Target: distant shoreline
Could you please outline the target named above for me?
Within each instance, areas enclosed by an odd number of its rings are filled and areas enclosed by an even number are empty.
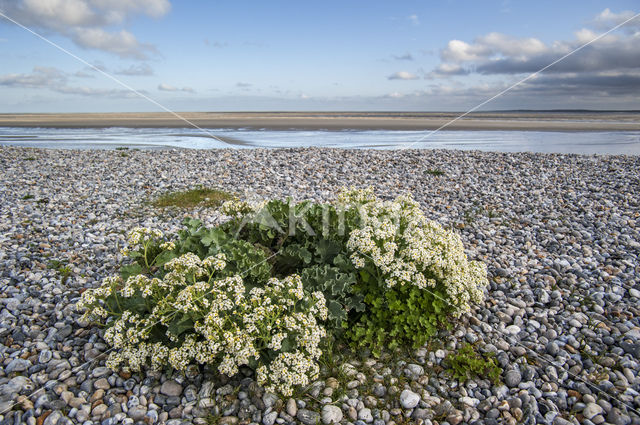
[[[286,130],[435,130],[455,119],[460,113],[436,112],[427,113],[413,112],[229,112],[225,113],[211,112],[187,112],[178,114],[197,126],[210,129],[234,128]],[[569,111],[509,111],[505,112],[483,112],[470,114],[446,126],[447,130],[561,131],[640,131],[640,111]],[[188,128],[192,125],[169,113],[74,113],[70,114],[0,114],[0,127],[86,128],[124,127],[129,128]]]

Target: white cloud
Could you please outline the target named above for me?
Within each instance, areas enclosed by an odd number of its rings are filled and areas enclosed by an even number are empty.
[[[471,71],[462,67],[458,64],[454,63],[449,63],[445,62],[440,64],[432,71],[424,77],[428,79],[446,77],[458,75],[468,75]]]
[[[155,18],[159,18],[167,14],[171,8],[171,3],[167,0],[90,0],[90,3],[97,9],[107,13],[105,17],[108,21],[113,22],[120,23],[125,20],[131,15],[140,13]]]
[[[162,91],[175,92],[184,92],[193,93],[195,92],[192,88],[188,87],[184,87],[180,88],[168,84],[162,83],[158,85],[158,90]]]
[[[11,87],[16,88],[47,89],[57,93],[85,96],[92,96],[97,95],[110,97],[125,98],[137,97],[137,95],[130,90],[118,89],[108,89],[72,86],[68,85],[68,75],[57,68],[49,67],[34,67],[32,73],[11,74],[0,75],[0,86]],[[76,72],[73,76],[79,76]]]
[[[400,71],[392,74],[387,77],[387,79],[392,80],[415,80],[420,78],[416,75],[406,71]]]
[[[54,90],[57,92],[65,94],[69,94],[83,96],[103,96],[115,98],[138,98],[139,95],[129,90],[123,89],[105,89],[82,86],[78,87],[74,86],[62,86]],[[147,93],[143,90],[136,90],[140,93]]]
[[[463,41],[454,39],[448,42],[447,46],[441,53],[441,58],[446,61],[457,62],[469,61],[481,59],[483,57],[487,55],[484,46],[471,45]]]
[[[589,43],[600,36],[601,34],[586,28],[584,28],[575,32],[576,40],[578,43],[583,44]],[[609,34],[598,39],[597,44],[615,43],[620,41],[620,37],[614,34]]]
[[[139,43],[135,36],[129,32],[125,30],[115,33],[106,31],[100,28],[79,28],[72,38],[75,43],[81,47],[91,49],[97,49],[113,53],[121,57],[125,58],[146,59],[148,52],[156,51],[153,46]]]
[[[128,68],[115,71],[115,74],[119,75],[134,76],[146,76],[153,75],[154,71],[147,63],[143,63],[136,65],[132,65]]]
[[[67,77],[63,72],[55,68],[49,67],[34,67],[32,73],[26,74],[8,74],[0,76],[0,86],[33,88],[48,87],[54,85],[62,85],[66,84]]]
[[[545,51],[547,48],[543,42],[535,38],[516,38],[495,32],[493,32],[478,38],[478,43],[485,46],[493,53],[512,56],[527,56],[537,54]]]
[[[448,82],[474,81],[471,87],[462,88],[444,84],[437,84],[429,91],[429,95],[436,96],[448,93],[461,98],[473,99],[478,95],[491,97],[505,88],[496,83],[496,76],[510,80],[507,86],[520,80],[522,76],[537,72],[570,52],[575,52],[548,68],[536,78],[530,79],[509,92],[507,98],[516,98],[523,103],[547,99],[565,107],[581,107],[587,104],[594,108],[600,107],[597,99],[601,99],[602,107],[606,104],[630,105],[630,99],[640,93],[640,32],[620,31],[598,38],[604,32],[593,28],[601,26],[609,28],[633,16],[633,12],[614,13],[605,8],[588,26],[575,32],[572,39],[555,41],[547,43],[532,37],[518,38],[496,32],[476,37],[473,41],[451,40],[440,52],[441,63],[425,76],[430,79],[476,74],[472,79],[455,79]],[[583,46],[597,38],[596,42]]]
[[[537,39],[533,38],[523,38],[519,39],[500,33],[493,32],[486,35],[476,38],[475,42],[470,44],[460,40],[451,40],[448,44],[446,48],[441,51],[441,58],[445,61],[456,63],[488,59],[495,56],[515,56],[523,58],[532,55],[544,52],[547,48],[544,43]]]
[[[601,33],[587,27],[575,32],[574,40],[560,40],[547,44],[535,38],[517,38],[501,33],[490,33],[476,38],[470,43],[460,40],[451,40],[440,53],[442,62],[428,75],[429,78],[476,73],[483,74],[512,74],[536,72],[577,48],[597,38]],[[640,67],[640,32],[631,34],[619,32],[602,37],[595,42],[559,62],[545,71],[546,73],[589,72],[602,72],[614,70],[633,70]],[[634,12],[615,14],[607,9],[596,17],[596,22],[613,21],[621,21]]]
[[[411,22],[412,25],[416,26],[420,25],[420,21],[418,15],[414,14],[411,15],[406,18]]]
[[[637,12],[631,11],[623,11],[619,13],[614,13],[609,8],[605,8],[601,13],[596,16],[592,22],[593,26],[600,29],[606,30],[630,19],[637,14]],[[625,24],[625,29],[640,29],[640,18],[637,18]]]
[[[164,16],[170,9],[170,4],[168,0],[0,0],[0,8],[10,17],[25,25],[58,33],[71,39],[81,47],[102,50],[124,57],[143,59],[154,50],[152,46],[138,41],[134,35],[123,29],[113,29],[114,26],[124,25],[131,18],[137,15],[144,15],[156,18]]]

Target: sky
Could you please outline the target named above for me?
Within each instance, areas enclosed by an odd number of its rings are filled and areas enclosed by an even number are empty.
[[[486,0],[408,1],[368,0],[310,2],[306,1],[102,0],[0,0],[0,35],[0,113],[27,112],[151,112],[166,109],[178,111],[325,111],[464,111],[477,106],[640,12],[638,1],[532,1]],[[483,105],[479,110],[529,109],[640,109],[640,16]]]

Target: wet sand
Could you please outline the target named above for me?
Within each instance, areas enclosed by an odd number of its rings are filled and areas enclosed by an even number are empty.
[[[493,112],[473,113],[451,123],[460,113],[362,112],[194,112],[178,113],[183,119],[168,113],[113,113],[63,114],[0,114],[0,127],[94,128],[117,127],[140,128],[184,128],[188,127],[265,129],[280,130],[337,130],[348,129],[371,130],[434,130],[446,125],[446,130],[498,130],[571,131],[640,131],[640,112]]]

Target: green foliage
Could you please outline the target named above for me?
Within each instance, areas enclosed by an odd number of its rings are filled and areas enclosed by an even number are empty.
[[[440,176],[445,174],[444,171],[437,169],[429,169],[425,171],[425,175],[426,174],[434,176]]]
[[[205,228],[200,220],[192,219],[184,219],[183,224],[186,228],[178,232],[178,238],[175,242],[175,250],[170,254],[160,257],[158,266],[163,264],[175,257],[189,252],[197,254],[201,259],[219,254],[225,254],[227,263],[225,273],[229,276],[241,274],[246,282],[253,284],[265,283],[271,275],[271,266],[267,259],[268,252],[246,241],[238,239],[227,233],[221,228]]]
[[[315,204],[308,201],[294,203],[291,199],[270,201],[257,211],[252,211],[226,223],[220,227],[240,239],[260,247],[274,256],[272,274],[277,277],[282,277],[292,274],[300,274],[306,291],[321,291],[327,300],[329,311],[329,320],[325,325],[335,333],[340,334],[347,320],[364,311],[363,295],[353,293],[353,286],[357,280],[357,272],[349,259],[346,244],[348,236],[347,230],[354,227],[358,217],[352,212],[346,215],[332,204]],[[244,211],[249,211],[243,206],[238,206]]]
[[[487,271],[482,264],[468,261],[459,236],[426,219],[418,204],[406,195],[392,201],[380,201],[369,191],[343,192],[334,204],[272,200],[256,207],[240,201],[225,202],[221,210],[231,220],[210,229],[197,219],[185,219],[184,228],[171,238],[154,229],[136,228],[129,233],[128,249],[122,251],[131,261],[120,268],[120,276],[107,278],[99,289],[85,292],[79,305],[106,327],[105,340],[121,351],[110,356],[110,366],[128,364],[136,369],[146,362],[184,368],[190,361],[217,364],[222,373],[234,373],[241,364],[255,368],[259,382],[292,390],[293,383],[308,382],[316,373],[320,344],[327,328],[337,344],[350,343],[355,348],[366,348],[378,356],[383,348],[421,347],[441,328],[482,300]],[[483,357],[475,358],[465,348],[450,362],[454,371],[463,370],[493,376],[492,363]],[[309,375],[294,378],[284,370],[296,370],[304,364]],[[205,189],[198,189],[178,202],[182,206],[192,194],[199,204]]]
[[[61,282],[62,284],[66,283],[66,282],[71,275],[72,271],[70,267],[64,261],[54,260],[50,260],[47,267],[55,270],[60,274]]]
[[[334,330],[334,333],[340,333],[342,329],[342,325],[347,322],[350,313],[358,312],[362,313],[365,309],[364,298],[361,294],[353,293],[353,286],[356,282],[356,275],[354,271],[344,271],[337,267],[326,264],[321,265],[315,265],[302,270],[301,277],[305,289],[312,291],[319,291],[323,293],[327,301],[328,315],[328,327]]]
[[[494,354],[490,352],[483,354],[477,351],[474,345],[465,343],[455,354],[450,353],[445,360],[445,364],[448,368],[447,370],[453,377],[461,382],[477,377],[490,379],[495,385],[499,383],[502,370],[497,364]]]
[[[153,201],[153,205],[159,208],[173,207],[186,208],[192,208],[197,206],[202,207],[218,207],[223,202],[232,198],[230,194],[220,190],[199,187],[194,189],[183,191],[165,193]],[[120,156],[129,156],[122,152]]]
[[[377,280],[366,271],[360,271],[362,283],[358,285],[356,292],[366,294],[364,298],[367,314],[361,316],[357,322],[347,330],[347,336],[359,346],[371,348],[373,355],[379,356],[384,346],[393,349],[408,345],[417,348],[424,345],[427,341],[437,333],[438,327],[445,323],[450,309],[440,289],[426,291],[410,285],[398,286],[386,290],[380,287]]]

